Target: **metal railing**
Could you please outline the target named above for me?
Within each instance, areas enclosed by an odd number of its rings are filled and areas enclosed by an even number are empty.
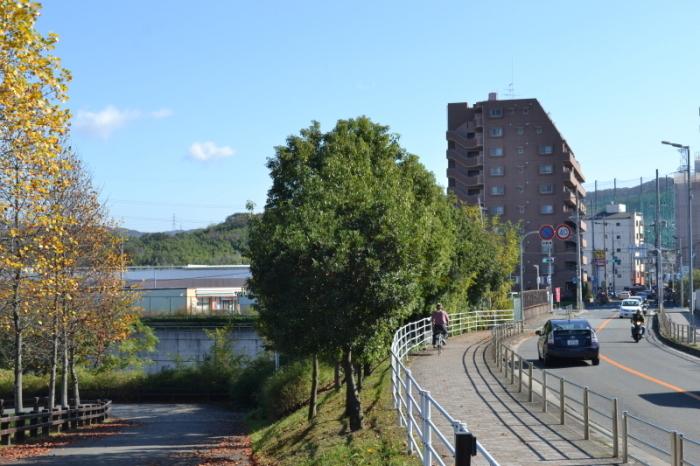
[[[678,323],[674,322],[666,313],[664,310],[658,314],[659,322],[659,328],[663,336],[682,344],[692,345],[697,343],[697,328],[695,325]]]
[[[35,397],[32,411],[25,413],[6,413],[3,400],[0,400],[0,444],[5,445],[20,442],[28,438],[47,436],[52,432],[58,432],[73,429],[79,426],[92,424],[96,422],[101,422],[108,418],[112,407],[111,401],[105,400],[99,400],[95,402],[82,404],[67,408],[59,407],[49,410],[40,406],[38,397]]]
[[[466,423],[456,419],[426,390],[421,387],[405,364],[405,359],[411,351],[429,344],[432,337],[432,330],[430,318],[426,318],[404,325],[395,332],[391,348],[392,374],[392,390],[394,406],[397,410],[400,424],[406,428],[407,443],[409,452],[420,457],[425,466],[429,466],[435,463],[446,466],[439,449],[453,457],[457,455],[454,438],[458,434],[469,433]],[[473,331],[490,329],[495,325],[513,320],[513,310],[495,310],[466,312],[450,315],[449,335],[457,335]],[[477,453],[491,465],[498,466],[498,463],[478,440],[476,444]],[[444,420],[451,426],[452,432],[443,432],[437,424],[444,424]]]
[[[541,411],[557,416],[560,424],[582,428],[584,440],[594,439],[610,445],[613,457],[619,457],[625,464],[631,457],[645,464],[644,456],[652,455],[665,461],[673,466],[700,465],[700,442],[686,437],[681,433],[663,427],[625,411],[620,414],[621,404],[619,400],[570,381],[536,365],[519,354],[508,345],[508,338],[522,332],[524,327],[518,323],[496,325],[492,330],[493,349],[492,353],[497,371],[519,392],[527,392],[527,402],[541,404]],[[631,447],[635,450],[633,455],[630,451]]]

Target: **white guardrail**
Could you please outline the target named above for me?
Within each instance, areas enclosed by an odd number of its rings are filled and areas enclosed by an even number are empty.
[[[620,414],[621,404],[618,399],[594,391],[560,377],[545,369],[538,368],[534,363],[515,352],[508,344],[508,337],[523,331],[523,326],[511,323],[492,327],[493,354],[497,371],[519,392],[526,391],[528,403],[540,403],[542,412],[548,412],[558,417],[560,424],[581,428],[585,440],[593,438],[611,446],[613,457],[619,457],[624,464],[631,458],[645,464],[660,460],[673,466],[700,465],[700,442],[685,437],[682,433],[668,429],[625,411]]]
[[[455,437],[469,432],[466,423],[456,419],[432,397],[429,391],[423,389],[412,375],[410,369],[404,364],[406,356],[414,349],[423,347],[431,343],[432,333],[430,318],[425,318],[405,325],[397,330],[394,336],[391,348],[392,372],[392,389],[394,405],[398,412],[400,424],[406,428],[408,449],[410,453],[418,455],[425,466],[431,466],[435,462],[442,466],[447,466],[442,455],[456,457]],[[484,310],[450,314],[449,336],[475,331],[492,329],[495,325],[513,321],[513,310],[499,310],[485,311]],[[492,466],[500,465],[487,450],[476,440],[476,452]],[[452,427],[452,432],[443,432],[437,424],[445,424],[433,418],[433,414],[440,416]]]

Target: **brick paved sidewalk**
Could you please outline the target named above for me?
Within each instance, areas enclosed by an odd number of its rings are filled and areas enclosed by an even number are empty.
[[[541,413],[537,404],[529,404],[523,395],[510,392],[504,382],[486,363],[486,358],[490,356],[490,333],[479,332],[451,338],[440,356],[433,348],[417,353],[411,358],[410,367],[417,381],[455,418],[467,424],[469,429],[500,464],[529,466],[538,464],[571,465],[619,464],[617,459],[613,458],[610,447],[595,442],[583,440],[583,432],[558,424],[558,419],[551,415]],[[443,432],[453,432],[444,418],[434,412],[433,419]],[[478,456],[474,464],[487,464]]]

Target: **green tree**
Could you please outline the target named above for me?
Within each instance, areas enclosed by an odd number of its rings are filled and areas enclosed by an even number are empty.
[[[361,407],[353,372],[353,357],[361,358],[365,342],[388,341],[390,333],[403,318],[425,308],[426,296],[439,290],[434,281],[448,274],[455,237],[449,204],[432,176],[418,162],[416,157],[407,153],[387,128],[362,117],[351,120],[340,120],[332,131],[323,134],[318,123],[287,139],[287,144],[276,148],[276,155],[267,162],[273,181],[263,215],[251,223],[249,243],[252,275],[251,288],[259,301],[261,330],[280,351],[307,356],[341,352],[346,384],[346,412],[351,430],[362,429]]]

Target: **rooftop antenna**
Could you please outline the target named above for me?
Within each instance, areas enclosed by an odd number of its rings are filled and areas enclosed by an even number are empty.
[[[511,79],[507,87],[505,94],[505,96],[512,99],[512,98],[516,97],[515,91],[514,76],[514,60],[512,57],[511,62]]]

